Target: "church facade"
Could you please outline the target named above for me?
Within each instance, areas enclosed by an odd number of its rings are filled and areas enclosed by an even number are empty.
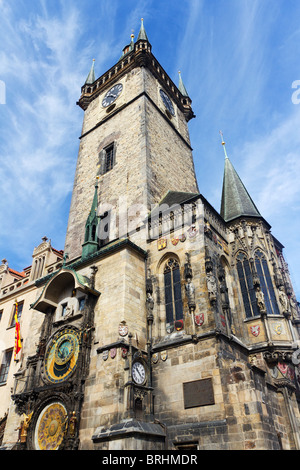
[[[263,218],[227,156],[224,142],[225,162],[221,209],[219,214],[198,190],[187,123],[194,117],[192,102],[180,77],[177,87],[156,59],[142,22],[138,37],[126,45],[118,62],[97,79],[93,64],[78,101],[84,116],[64,251],[57,251],[46,237],[34,250],[32,265],[20,273],[10,268],[5,259],[0,266],[0,343],[2,347],[0,377],[0,439],[2,449],[41,450],[69,449],[90,450],[191,450],[300,449],[299,309],[283,254],[283,245],[272,235],[269,223]],[[20,322],[23,348],[14,359],[15,323]]]

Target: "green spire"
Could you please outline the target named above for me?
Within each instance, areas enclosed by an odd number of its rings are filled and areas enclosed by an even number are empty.
[[[262,217],[258,210],[243,183],[234,168],[228,157],[225,146],[225,143],[222,136],[222,143],[225,155],[225,162],[223,182],[221,208],[220,213],[226,223],[239,217]]]
[[[98,176],[97,181],[95,185],[95,189],[94,196],[90,212],[87,219],[85,227],[85,237],[84,242],[82,246],[82,260],[98,250],[97,230],[98,226],[99,219],[97,215],[98,199]]]
[[[95,74],[94,65],[95,59],[93,59],[93,62],[89,73],[85,82],[86,85],[94,83],[95,79]]]
[[[145,40],[149,42],[145,29],[144,30],[143,18],[141,18],[141,26],[139,34],[138,33],[137,41],[141,40]]]
[[[179,72],[179,84],[178,88],[182,95],[186,97],[188,97],[189,96],[187,91],[183,83],[181,76],[181,72],[179,70],[178,74]]]

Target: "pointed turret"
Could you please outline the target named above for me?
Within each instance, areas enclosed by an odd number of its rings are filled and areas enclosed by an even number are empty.
[[[224,141],[222,137],[222,143],[225,154],[225,162],[222,194],[221,209],[220,213],[224,220],[227,222],[231,221],[239,217],[262,217],[240,178],[229,159],[226,150]]]
[[[93,59],[93,62],[89,73],[85,82],[86,86],[88,84],[92,84],[96,80],[95,75],[94,65],[95,59]]]
[[[90,212],[87,219],[85,227],[85,236],[84,243],[82,246],[82,258],[85,258],[96,251],[97,251],[98,247],[97,233],[99,218],[97,215],[98,199],[98,176],[95,186],[94,196]]]
[[[179,72],[179,84],[178,88],[182,95],[186,97],[188,97],[189,96],[187,91],[182,80],[181,76],[181,72],[179,70],[178,74]]]
[[[147,41],[149,42],[145,29],[144,30],[143,18],[141,18],[141,26],[137,39],[137,41],[142,40]]]

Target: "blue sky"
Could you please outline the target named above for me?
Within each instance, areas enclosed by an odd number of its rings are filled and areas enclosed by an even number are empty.
[[[223,131],[228,155],[263,216],[272,225],[272,233],[285,247],[285,255],[297,296],[300,301],[300,183],[300,100],[291,99],[298,90],[291,87],[300,77],[300,0],[91,0],[0,0],[0,86],[0,159],[1,198],[0,203],[0,256],[7,259],[10,267],[20,270],[31,264],[32,251],[46,234],[56,249],[63,249],[83,115],[83,111],[76,104],[93,59],[98,77],[119,59],[122,49],[129,41],[132,30],[138,35],[141,16],[154,54],[170,76],[178,84],[178,69],[191,98],[196,116],[189,125],[196,170],[200,191],[216,209],[220,209],[224,161],[219,130]],[[5,85],[5,103],[2,95]]]

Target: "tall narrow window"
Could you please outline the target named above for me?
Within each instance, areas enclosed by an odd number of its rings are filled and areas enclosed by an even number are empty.
[[[106,172],[110,171],[113,167],[114,161],[114,146],[113,144],[111,145],[105,149],[106,155],[105,168],[105,172]]]
[[[240,253],[237,258],[237,269],[241,290],[245,311],[247,319],[253,316],[259,315],[259,312],[256,301],[255,289],[254,288],[251,270],[249,261],[243,253]]]
[[[176,259],[170,258],[165,265],[164,274],[165,299],[166,315],[166,323],[167,329],[172,328],[175,322],[183,319],[183,308],[182,301],[181,288],[180,271],[178,262]]]
[[[102,175],[110,171],[114,167],[116,158],[116,146],[114,142],[109,145],[103,149],[101,151],[99,155],[100,171],[100,175]]]
[[[263,253],[259,249],[255,253],[255,264],[256,268],[260,281],[261,289],[264,295],[264,299],[267,312],[267,314],[280,314],[278,307],[270,274],[268,266],[267,261]]]
[[[5,351],[3,354],[2,362],[0,368],[0,384],[6,382],[8,374],[11,361],[12,355],[13,350],[7,350],[9,351]]]

